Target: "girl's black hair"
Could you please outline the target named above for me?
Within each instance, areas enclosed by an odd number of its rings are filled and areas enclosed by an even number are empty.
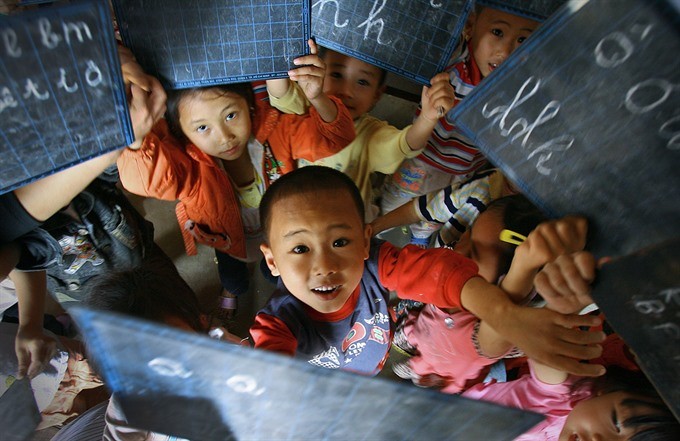
[[[182,100],[187,97],[191,97],[206,91],[214,91],[221,95],[225,95],[231,93],[236,94],[244,98],[252,112],[254,109],[254,97],[251,83],[234,83],[223,85],[171,90],[167,91],[166,114],[166,120],[171,133],[179,140],[187,139],[181,128],[180,122],[179,107]],[[253,116],[251,112],[251,120]]]
[[[662,400],[653,386],[642,372],[629,370],[616,366],[608,366],[606,375],[594,378],[584,378],[571,385],[572,393],[579,390],[588,389],[595,395],[602,395],[622,391],[635,396],[622,401],[622,406],[633,407],[643,407],[649,410],[648,414],[634,416],[620,422],[623,427],[632,429],[637,432],[631,437],[629,441],[674,441],[680,439],[680,424]]]
[[[502,221],[503,228],[520,234],[526,236],[547,218],[540,210],[523,195],[519,194],[515,194],[497,199],[491,202],[487,207],[485,211],[492,212],[499,216]],[[502,275],[507,273],[510,267],[516,247],[515,245],[501,242],[501,247],[502,253],[499,261],[499,265],[497,274]]]
[[[159,254],[148,258],[139,266],[109,273],[104,276],[100,276],[84,303],[93,309],[109,311],[125,314],[148,320],[164,323],[168,317],[176,317],[187,323],[190,327],[198,332],[203,332],[207,331],[201,320],[201,314],[198,299],[193,291],[180,275],[170,258],[163,254]]]

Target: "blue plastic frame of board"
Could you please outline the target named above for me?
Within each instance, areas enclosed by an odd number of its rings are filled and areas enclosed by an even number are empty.
[[[55,166],[49,170],[42,173],[33,174],[24,179],[11,183],[0,188],[0,195],[20,187],[99,156],[134,143],[134,132],[128,109],[128,101],[126,96],[116,41],[114,36],[113,21],[107,1],[103,0],[81,0],[66,4],[53,4],[47,7],[34,10],[23,11],[14,15],[4,17],[0,16],[4,20],[14,20],[18,17],[22,20],[40,17],[50,14],[54,11],[54,15],[59,15],[60,11],[76,13],[82,11],[93,10],[96,14],[99,27],[99,40],[107,66],[107,71],[111,80],[111,90],[113,97],[112,111],[116,112],[119,125],[124,142],[119,145],[107,146],[92,154],[81,156],[76,160]],[[108,27],[110,31],[104,31]],[[6,139],[3,132],[2,137]]]
[[[323,37],[314,36],[316,42],[320,45],[333,50],[359,59],[367,63],[375,65],[388,71],[404,77],[423,85],[429,85],[431,79],[412,73],[393,65],[363,54],[345,46],[333,42]],[[442,57],[437,65],[436,72],[443,72],[460,40],[464,26],[468,16],[472,10],[474,1],[467,1],[463,10],[459,21],[452,34],[446,46]]]
[[[506,0],[476,0],[476,5],[481,6],[488,7],[500,10],[534,20],[542,22],[544,21],[558,10],[562,6],[569,0],[543,0],[543,3],[547,2],[551,4],[543,9],[539,7],[532,8],[532,4],[535,0],[520,0],[520,7],[510,3]]]
[[[265,73],[228,76],[224,76],[216,78],[198,80],[172,81],[168,81],[163,78],[159,78],[164,87],[171,89],[183,89],[233,83],[249,82],[250,81],[283,78],[288,78],[288,70],[296,67],[291,63],[288,69]],[[302,36],[301,40],[303,53],[299,55],[309,54],[309,49],[307,43],[310,37],[311,21],[310,15],[311,11],[310,1],[302,0],[301,3]],[[134,48],[130,35],[122,24],[126,13],[119,0],[111,0],[114,12],[119,21],[119,28],[121,37],[125,46],[130,48]]]

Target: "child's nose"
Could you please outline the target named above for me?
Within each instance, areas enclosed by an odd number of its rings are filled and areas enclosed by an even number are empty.
[[[234,138],[234,134],[232,132],[228,127],[222,126],[220,128],[220,134],[221,140],[223,143],[228,141]]]
[[[337,93],[338,97],[343,98],[348,98],[352,96],[352,90],[351,86],[348,82],[344,81],[339,85]]]
[[[504,59],[508,57],[513,51],[516,47],[515,46],[515,41],[511,40],[508,39],[507,41],[503,41],[502,43],[498,45],[498,55],[502,57],[502,59]]]
[[[331,253],[320,253],[316,260],[315,270],[315,274],[319,276],[326,276],[332,274],[336,272],[338,268],[337,261]]]

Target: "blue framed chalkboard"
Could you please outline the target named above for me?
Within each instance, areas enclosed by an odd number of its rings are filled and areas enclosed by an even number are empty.
[[[544,419],[542,415],[422,389],[386,379],[366,377],[310,365],[305,361],[265,351],[235,345],[128,317],[73,306],[69,311],[75,319],[98,369],[108,387],[117,397],[130,425],[186,438],[205,440],[244,439],[315,439],[336,440],[359,439],[512,439]]]
[[[552,217],[578,212],[589,217],[592,236],[589,248],[598,255],[623,255],[680,235],[680,105],[680,14],[678,3],[673,1],[618,0],[614,1],[571,1],[549,19],[496,70],[446,116],[529,197]],[[571,45],[576,37],[579,44]]]
[[[555,12],[561,6],[567,2],[567,0],[476,0],[476,5],[494,8],[535,20],[539,21],[543,21]]]
[[[422,84],[427,84],[435,74],[444,71],[460,39],[465,22],[472,6],[472,0],[312,0],[312,34],[320,45],[378,66]]]
[[[54,5],[9,16],[0,16],[0,35],[3,43],[0,47],[0,192],[6,192],[39,178],[112,150],[128,145],[134,140],[109,9],[105,0],[90,0],[66,5]]]
[[[309,2],[305,0],[203,0],[199,3],[180,0],[112,0],[124,44],[132,50],[141,66],[149,73],[155,75],[167,88],[178,89],[272,78],[285,78],[289,69],[294,68],[293,59],[308,52],[307,41],[310,35]]]
[[[613,329],[620,335],[635,354],[641,367],[676,417],[680,421],[680,388],[677,383],[680,376],[680,236],[613,261],[604,265],[598,273],[592,295],[597,304],[604,312]]]

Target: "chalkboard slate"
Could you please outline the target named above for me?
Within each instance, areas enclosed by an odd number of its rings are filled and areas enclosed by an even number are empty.
[[[141,66],[148,72],[159,78],[166,87],[177,89],[249,81],[260,79],[287,77],[287,71],[294,67],[293,59],[308,52],[307,41],[309,37],[309,2],[304,0],[206,0],[199,2],[190,2],[183,0],[112,0],[124,44],[131,48]]]
[[[680,18],[677,3],[622,0],[618,1],[569,2],[549,19],[496,70],[446,116],[455,125],[530,198],[553,217],[578,212],[591,219],[592,243],[588,246],[597,255],[623,255],[680,235],[680,107],[677,102],[680,94]]]
[[[32,390],[30,380],[27,378],[19,380],[15,380],[0,398],[0,431],[3,441],[24,441],[30,439],[41,420],[41,416]]]
[[[476,0],[476,5],[489,7],[501,10],[535,20],[542,21],[546,19],[556,11],[561,6],[568,0]]]
[[[603,266],[598,275],[592,294],[595,301],[602,310],[613,328],[624,340],[636,354],[641,367],[680,421],[680,388],[677,383],[680,376],[680,237],[628,256],[621,258]]]
[[[335,440],[358,439],[511,439],[543,420],[540,415],[422,389],[389,380],[359,376],[345,372],[320,368],[294,358],[234,345],[127,317],[73,307],[69,311],[75,319],[107,385],[119,398],[124,412],[132,425],[192,439],[316,439]]]
[[[421,84],[429,84],[430,79],[446,67],[459,40],[466,20],[472,6],[472,0],[345,0],[341,1],[317,0],[312,2],[312,34],[320,45],[357,58],[413,80]]]
[[[106,1],[92,0],[81,3],[47,7],[10,16],[0,16],[0,178],[0,192],[6,192],[41,177],[112,150],[130,144],[134,140],[113,32],[112,21]]]

